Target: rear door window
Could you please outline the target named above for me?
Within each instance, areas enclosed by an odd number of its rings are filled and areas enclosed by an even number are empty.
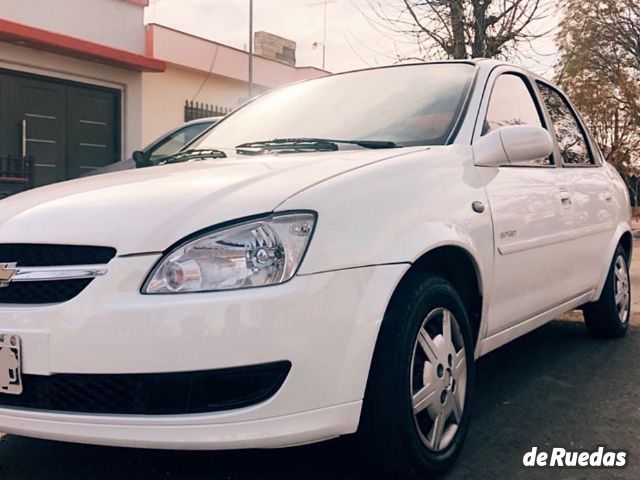
[[[565,98],[557,91],[544,83],[538,82],[537,84],[552,123],[561,155],[563,164],[573,166],[591,166],[595,165],[595,161],[589,149],[585,133],[576,117]]]

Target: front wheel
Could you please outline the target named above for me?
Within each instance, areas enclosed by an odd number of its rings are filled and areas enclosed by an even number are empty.
[[[460,451],[468,428],[474,380],[474,348],[471,329],[464,305],[454,288],[445,280],[435,276],[410,273],[394,296],[383,321],[373,360],[363,408],[361,423],[357,436],[362,450],[368,457],[367,463],[380,478],[423,478],[441,473],[452,464]]]
[[[596,302],[583,306],[583,312],[587,329],[592,336],[599,338],[619,338],[625,335],[629,324],[631,300],[630,289],[630,280],[627,254],[622,247],[618,246],[615,253],[600,299]]]

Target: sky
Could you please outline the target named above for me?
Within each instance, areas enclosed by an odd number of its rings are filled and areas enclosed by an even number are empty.
[[[407,52],[407,47],[396,43],[380,33],[362,13],[367,11],[367,0],[327,0],[326,70],[336,72],[393,63],[396,51]],[[249,0],[152,0],[145,13],[146,22],[154,22],[242,49],[247,49],[249,34]],[[322,67],[322,46],[313,47],[314,42],[324,43],[324,0],[254,0],[254,31],[262,30],[288,38],[297,42],[297,65]],[[549,75],[554,56],[532,55],[520,59],[521,63],[542,75]],[[550,53],[554,51],[553,41],[549,40],[536,47],[537,52]]]

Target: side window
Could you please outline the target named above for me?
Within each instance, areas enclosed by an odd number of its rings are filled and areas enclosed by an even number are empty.
[[[485,120],[482,135],[504,126],[525,124],[530,125],[542,126],[542,124],[538,110],[527,86],[522,78],[514,74],[503,74],[497,78],[493,87]]]
[[[502,74],[495,80],[482,130],[482,136],[501,127],[515,125],[532,125],[544,127],[539,111],[528,87],[523,78],[515,74]],[[553,165],[552,157],[532,160],[531,165]]]
[[[565,99],[556,91],[550,87],[542,83],[538,82],[538,87],[552,122],[562,158],[563,164],[574,165],[594,165],[595,163],[589,150],[585,135],[577,119],[571,110]]]

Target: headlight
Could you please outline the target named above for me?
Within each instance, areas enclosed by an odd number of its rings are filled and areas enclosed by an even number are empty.
[[[150,294],[199,292],[236,289],[279,284],[291,279],[296,272],[307,249],[315,224],[316,214],[308,212],[274,214],[263,219],[249,221],[212,231],[192,239],[165,255],[153,269],[141,292]]]

